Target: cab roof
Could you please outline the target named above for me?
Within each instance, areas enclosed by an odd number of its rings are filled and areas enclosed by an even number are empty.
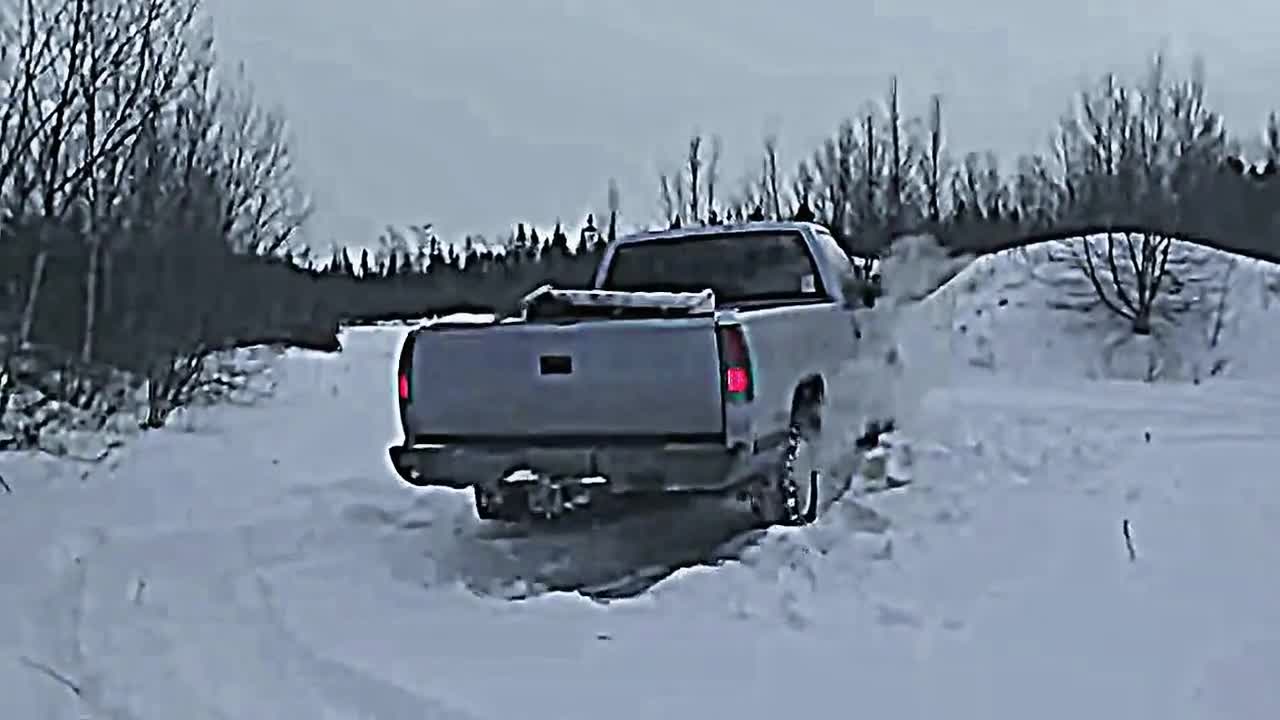
[[[673,240],[696,237],[761,232],[804,232],[815,233],[828,231],[819,224],[807,222],[785,221],[754,221],[742,223],[684,227],[640,232],[618,238],[615,242],[619,244],[629,244],[657,240]]]

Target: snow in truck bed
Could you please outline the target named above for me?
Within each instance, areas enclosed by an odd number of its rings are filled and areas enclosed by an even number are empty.
[[[389,376],[403,328],[349,329],[340,355],[288,352],[270,371],[275,393],[252,406],[199,409],[166,429],[138,436],[96,466],[16,454],[0,455],[0,472],[14,491],[0,496],[0,713],[11,718],[78,717],[148,720],[235,718],[524,719],[780,718],[1232,718],[1280,718],[1280,579],[1280,484],[1280,396],[1266,351],[1280,341],[1268,266],[1241,264],[1229,317],[1213,349],[1196,333],[1135,345],[1097,313],[1046,307],[1073,279],[1041,255],[1012,252],[979,260],[917,306],[886,308],[904,360],[883,402],[897,405],[917,454],[913,485],[865,496],[856,484],[813,528],[755,532],[740,510],[711,501],[659,507],[591,529],[572,526],[539,536],[474,520],[467,493],[411,490],[397,483],[383,456],[397,426]],[[1156,384],[1120,380],[1155,354],[1170,379]]]

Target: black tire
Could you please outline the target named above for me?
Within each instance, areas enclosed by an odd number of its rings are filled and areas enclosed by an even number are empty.
[[[771,477],[763,478],[752,501],[753,508],[761,520],[767,524],[797,527],[810,524],[816,520],[820,501],[818,494],[820,471],[816,466],[817,436],[821,426],[821,405],[805,403],[793,411],[786,444],[780,456],[778,467]],[[804,456],[813,462],[798,462]],[[801,468],[809,468],[807,473]]]

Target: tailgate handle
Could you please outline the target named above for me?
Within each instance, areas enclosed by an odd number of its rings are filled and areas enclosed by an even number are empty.
[[[540,374],[545,375],[565,375],[572,374],[572,358],[567,355],[542,355],[539,359]]]

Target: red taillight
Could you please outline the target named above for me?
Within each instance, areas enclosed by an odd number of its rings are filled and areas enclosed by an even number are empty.
[[[729,367],[725,369],[725,390],[730,393],[746,393],[750,387],[750,377],[746,368],[740,367]]]
[[[397,392],[402,414],[410,399],[411,387],[412,362],[414,351],[414,345],[416,338],[416,331],[411,331],[406,337],[401,348],[397,364]]]
[[[754,395],[752,364],[745,334],[741,326],[728,325],[718,327],[717,336],[723,388],[727,400],[731,402],[739,402],[752,400]]]

